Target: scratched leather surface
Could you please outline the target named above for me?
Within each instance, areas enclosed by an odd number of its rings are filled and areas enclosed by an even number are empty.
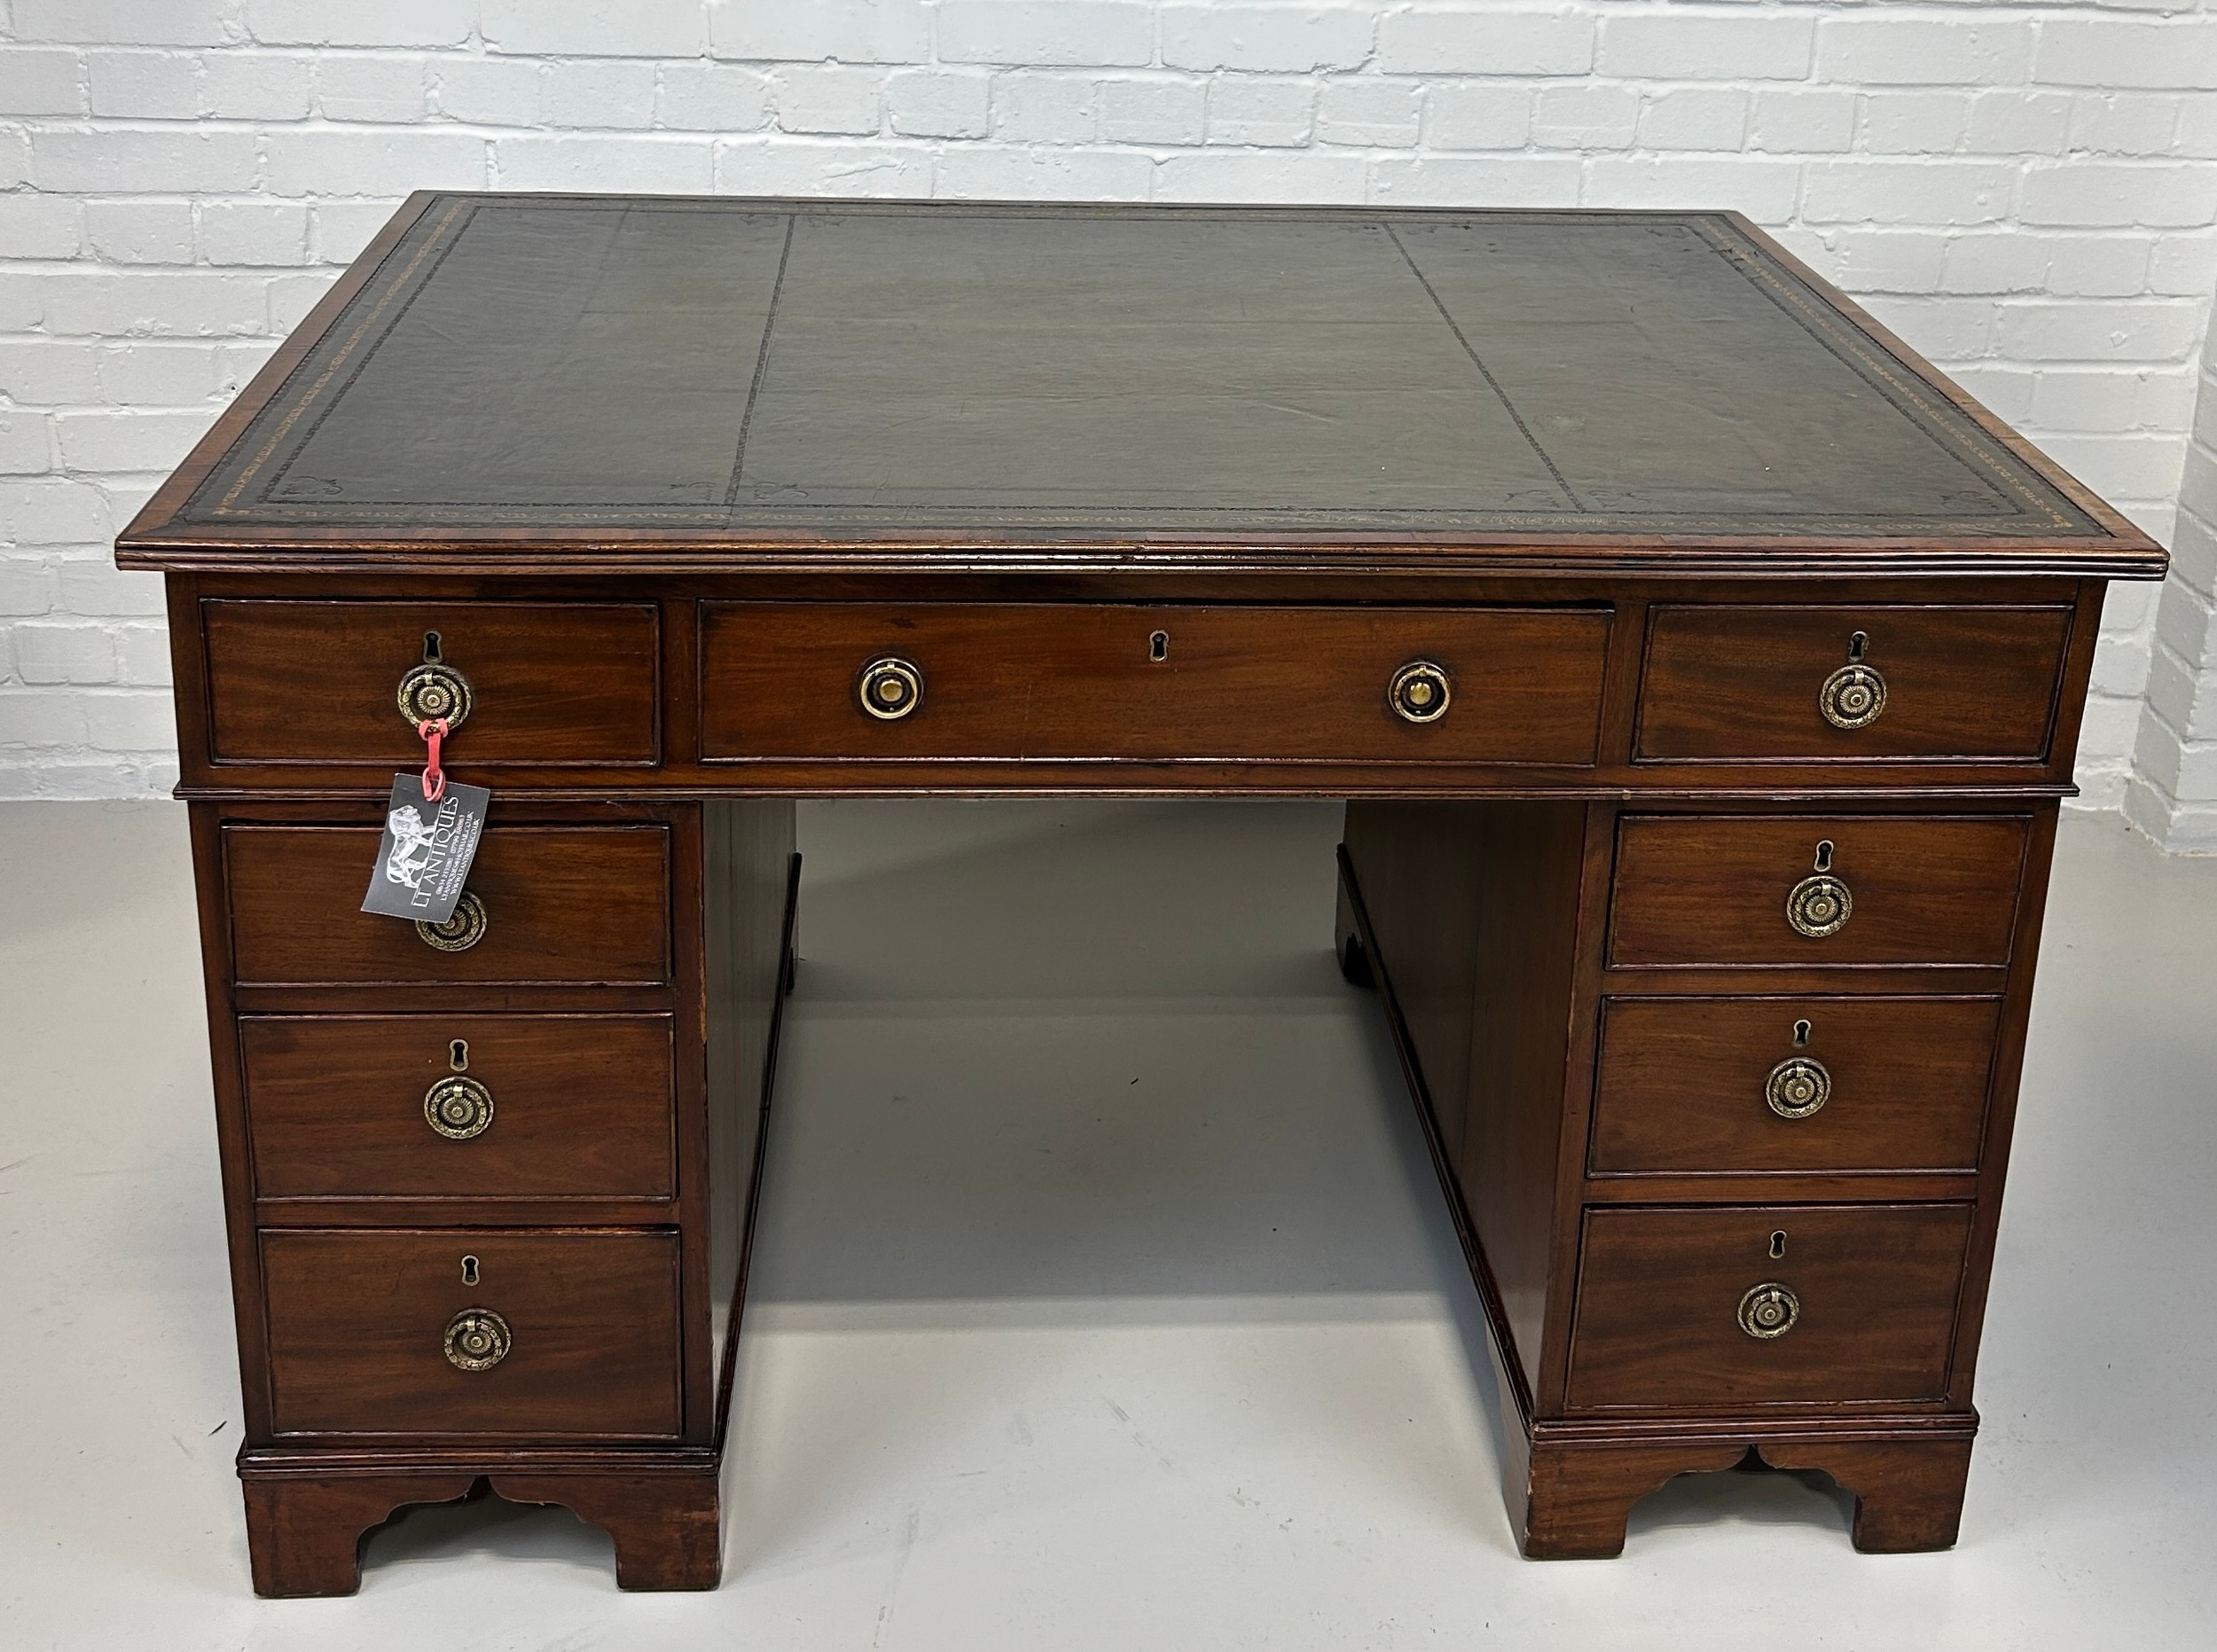
[[[498,524],[821,531],[945,531],[983,537],[1375,531],[2099,537],[2099,526],[1718,215],[858,204],[455,196],[438,198],[186,504],[179,523],[437,527]]]

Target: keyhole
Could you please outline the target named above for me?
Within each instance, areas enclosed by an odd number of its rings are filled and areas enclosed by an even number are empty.
[[[468,1068],[468,1046],[466,1040],[456,1038],[450,1043],[450,1070],[457,1073],[466,1072]]]
[[[1160,662],[1166,660],[1169,639],[1166,630],[1155,630],[1149,638],[1149,657],[1152,662]]]
[[[461,1259],[461,1279],[465,1285],[474,1287],[480,1283],[480,1266],[479,1258],[474,1255],[465,1255]],[[1774,1243],[1774,1255],[1780,1254]],[[1782,1241],[1782,1234],[1776,1238]]]
[[[1868,640],[1867,632],[1856,630],[1851,636],[1848,647],[1848,661],[1852,663],[1860,663],[1864,660]]]
[[[1792,1042],[1794,1048],[1800,1049],[1808,1047],[1814,1026],[1808,1020],[1804,1019],[1794,1022]]]
[[[422,658],[424,664],[443,664],[441,634],[435,630],[427,630],[424,635]]]
[[[1823,840],[1816,845],[1814,858],[1814,870],[1819,873],[1828,873],[1832,866],[1835,846],[1830,840]]]
[[[1769,1239],[1768,1254],[1772,1259],[1783,1259],[1786,1250],[1787,1234],[1782,1231],[1774,1231]]]

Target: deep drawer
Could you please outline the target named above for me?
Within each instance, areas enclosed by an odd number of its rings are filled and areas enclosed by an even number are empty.
[[[1790,1404],[1940,1400],[1947,1392],[1959,1290],[1973,1214],[1969,1204],[1588,1209],[1586,1217],[1567,1395],[1571,1409],[1626,1407],[1725,1412]],[[1762,1290],[1781,1287],[1795,1305],[1783,1334],[1759,1336],[1743,1327],[1743,1316],[1767,1331]]]
[[[1970,1170],[1978,1164],[2001,1006],[1995,998],[1615,998],[1604,1003],[1589,1169],[1601,1173],[1737,1171]]]
[[[364,763],[389,769],[421,763],[422,743],[396,701],[401,679],[425,662],[428,638],[435,634],[441,663],[462,677],[470,693],[470,710],[450,737],[449,762],[464,769],[500,765],[651,764],[658,760],[659,636],[657,611],[652,604],[443,603],[210,599],[202,602],[212,760],[220,763]]]
[[[240,985],[486,983],[660,985],[670,976],[669,839],[664,826],[495,826],[485,831],[466,882],[486,916],[482,936],[464,951],[442,951],[427,943],[410,921],[358,911],[380,843],[375,827],[232,825],[222,830],[236,979]]]
[[[1662,606],[1651,615],[1635,751],[1640,759],[1847,761],[1895,759],[2034,761],[2048,751],[2072,612],[2067,607]],[[1827,716],[1827,684],[1850,665],[1852,653],[1884,693],[1883,702],[1832,700]]]
[[[703,609],[701,717],[703,758],[1234,759],[1592,764],[1595,755],[1608,615],[1598,609],[1171,607],[1096,605],[721,604]],[[913,710],[892,719],[866,713],[861,702],[864,668],[888,656],[908,663],[921,681]],[[1428,721],[1408,721],[1388,702],[1395,673],[1417,662],[1433,662],[1447,677],[1446,711]]]
[[[239,1026],[256,1194],[267,1198],[666,1198],[673,1195],[672,1033],[667,1015],[444,1015],[242,1017]]]
[[[1620,822],[1610,928],[1609,961],[1618,966],[2000,965],[2008,961],[2030,825],[2025,817],[1794,816],[1633,816]],[[1829,933],[1814,935],[1796,928],[1790,908],[1814,928],[1839,917],[1838,888],[1848,894],[1845,920]]]
[[[680,1430],[678,1248],[676,1235],[661,1231],[457,1230],[267,1231],[261,1235],[274,1427],[278,1433],[637,1437],[670,1437]],[[462,1369],[447,1351],[450,1337],[461,1358],[490,1352],[457,1318],[472,1313],[496,1315],[505,1351],[484,1369]],[[475,1257],[476,1284],[464,1282],[465,1257]]]

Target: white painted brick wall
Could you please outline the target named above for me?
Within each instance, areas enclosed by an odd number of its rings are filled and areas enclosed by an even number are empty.
[[[2217,270],[2217,22],[2205,0],[1943,0],[1908,5],[1844,0],[0,0],[0,795],[129,795],[174,774],[158,582],[109,568],[109,537],[408,190],[435,186],[851,194],[1739,207],[1756,218],[2160,537],[2170,538],[2199,382],[2202,408],[2173,584],[2111,591],[2080,772],[2088,797],[2179,842],[2217,848],[2217,385],[2200,360]]]
[[[2205,853],[2217,852],[2217,352],[2213,340],[2204,351],[2197,412],[2185,465],[2174,543],[2174,571],[2162,589],[2150,634],[2143,640],[2147,667],[2145,705],[2142,709],[2125,808],[2129,818],[2167,847]]]

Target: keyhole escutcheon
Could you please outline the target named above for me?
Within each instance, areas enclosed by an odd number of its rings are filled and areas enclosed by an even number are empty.
[[[461,1279],[464,1285],[474,1287],[480,1283],[481,1272],[479,1258],[474,1255],[465,1255],[461,1259]],[[1773,1255],[1780,1254],[1774,1249]]]
[[[1782,1259],[1786,1253],[1787,1233],[1782,1230],[1773,1232],[1769,1238],[1768,1255],[1773,1259]]]
[[[450,1069],[453,1073],[466,1073],[468,1069],[469,1053],[467,1041],[457,1037],[450,1042]]]
[[[1157,630],[1151,633],[1149,639],[1149,660],[1154,662],[1166,662],[1169,642],[1167,631]]]

